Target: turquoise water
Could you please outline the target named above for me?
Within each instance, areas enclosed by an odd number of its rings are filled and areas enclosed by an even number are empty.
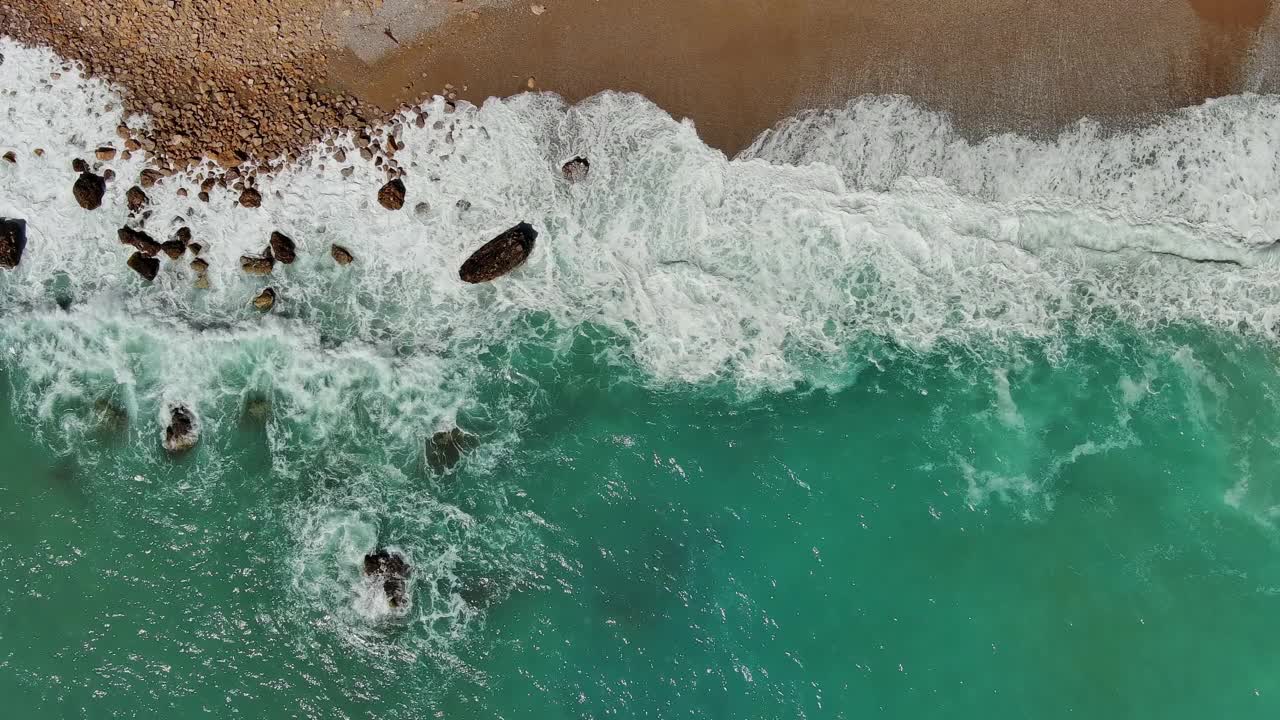
[[[1275,717],[1280,666],[1269,635],[1280,589],[1276,539],[1277,389],[1274,348],[1217,333],[1187,328],[1071,342],[1063,359],[1048,363],[1031,344],[1001,367],[944,351],[919,355],[883,346],[848,388],[743,396],[719,384],[649,387],[639,374],[600,364],[589,331],[554,355],[535,345],[490,357],[497,379],[483,387],[477,406],[527,407],[516,446],[483,464],[468,458],[448,477],[390,462],[374,437],[355,440],[338,463],[321,448],[291,441],[274,472],[267,439],[306,434],[286,420],[245,418],[209,447],[174,465],[158,458],[153,428],[106,428],[97,441],[57,454],[6,418],[0,568],[4,588],[2,695],[27,718],[156,716],[351,717],[863,717]],[[363,548],[381,540],[407,549],[418,568],[414,597],[490,578],[493,591],[470,595],[477,609],[445,617],[367,620],[340,612],[348,596],[308,596],[294,562],[299,543],[325,545],[306,560],[326,578],[355,570],[337,535]],[[6,371],[6,405],[29,390],[25,377]],[[505,432],[463,417],[484,438]]]
[[[730,160],[643,97],[608,92],[575,106],[539,93],[450,110],[440,98],[391,124],[408,177],[405,209],[388,212],[374,198],[386,175],[366,162],[343,168],[325,147],[259,183],[264,206],[246,210],[222,187],[198,203],[199,173],[172,176],[149,189],[148,216],[130,216],[123,196],[144,158],[116,159],[103,208],[87,213],[71,199],[72,161],[116,139],[120,98],[51,55],[0,39],[0,146],[16,148],[18,163],[0,163],[0,217],[25,218],[30,239],[20,267],[0,272],[0,713],[22,718],[727,718],[1272,718],[1280,716],[1280,664],[1270,632],[1280,603],[1280,402],[1280,255],[1280,98],[1229,97],[1116,132],[1083,120],[1053,139],[1004,134],[971,143],[942,116],[901,97],[858,98],[842,110],[796,117]],[[204,247],[209,288],[197,288],[188,255],[145,283],[126,267],[119,227],[141,227],[163,240],[185,226]],[[481,243],[521,220],[540,231],[527,264],[483,287],[460,283],[456,268]],[[382,546],[412,564],[403,607],[361,575],[364,555]],[[274,230],[295,238],[299,260],[261,279],[239,272],[238,257],[261,250]],[[188,407],[200,428],[199,446],[179,458],[162,451],[163,428],[174,405]],[[431,467],[428,438],[460,427],[477,441],[450,472]],[[580,154],[592,160],[587,180],[569,184],[559,166]],[[278,295],[270,314],[249,305],[268,282]],[[329,258],[336,242],[356,257],[347,267]],[[356,158],[352,136],[332,140]]]

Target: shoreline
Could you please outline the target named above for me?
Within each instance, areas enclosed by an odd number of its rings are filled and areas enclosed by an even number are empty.
[[[121,85],[131,121],[121,131],[124,152],[145,151],[150,165],[168,173],[214,160],[224,172],[246,163],[267,174],[296,159],[307,147],[346,130],[371,136],[395,114],[439,94],[481,105],[488,97],[504,97],[530,90],[553,91],[572,104],[605,90],[638,92],[678,119],[691,118],[704,142],[733,156],[780,121],[805,111],[843,107],[850,99],[869,94],[900,94],[950,116],[956,128],[970,137],[1009,131],[1030,134],[1050,133],[1086,116],[1108,123],[1135,124],[1153,115],[1248,90],[1280,91],[1280,15],[1268,0],[1145,0],[1119,8],[1103,0],[1083,0],[1070,8],[1026,6],[1015,0],[986,0],[980,12],[958,0],[816,0],[797,6],[769,0],[615,0],[550,0],[538,5],[477,0],[389,0],[385,2],[290,0],[267,11],[234,3],[229,13],[184,4],[152,13],[79,3],[79,23],[69,23],[64,3],[32,0],[22,12],[0,7],[0,35],[49,47],[90,74]],[[135,41],[185,26],[195,33],[138,48]]]

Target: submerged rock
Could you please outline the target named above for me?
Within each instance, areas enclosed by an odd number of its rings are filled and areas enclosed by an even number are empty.
[[[123,227],[118,230],[118,237],[121,243],[133,247],[141,253],[149,257],[157,255],[162,250],[162,245],[145,232],[127,227]]]
[[[18,267],[26,246],[26,221],[21,219],[11,219],[0,217],[0,268],[12,269]]]
[[[296,247],[294,242],[291,238],[277,231],[271,233],[270,240],[270,244],[271,254],[275,260],[287,264],[293,263],[296,259]]]
[[[538,233],[529,223],[520,223],[487,243],[477,250],[464,262],[459,272],[460,279],[469,283],[480,283],[493,280],[515,269],[524,263],[534,248]]]
[[[402,555],[380,548],[364,556],[363,569],[365,576],[381,580],[383,589],[389,604],[393,609],[405,605],[407,589],[407,581],[413,570]]]
[[[159,267],[159,260],[153,257],[150,257],[139,251],[134,253],[127,259],[127,265],[139,275],[149,282],[154,280],[158,273]]]
[[[269,252],[261,256],[241,256],[240,261],[243,272],[253,275],[266,275],[271,273],[274,265],[274,258]]]
[[[199,427],[195,416],[186,406],[178,405],[170,409],[170,421],[164,432],[163,447],[169,453],[181,453],[192,449],[199,442]]]
[[[426,457],[429,468],[437,472],[444,472],[453,468],[461,459],[464,454],[478,444],[477,439],[458,428],[454,428],[448,431],[436,432],[426,443]]]
[[[565,178],[571,182],[578,182],[586,179],[589,173],[590,167],[590,163],[588,159],[584,157],[576,157],[562,165],[562,172]]]
[[[252,304],[257,310],[265,312],[271,310],[275,304],[276,294],[273,288],[267,287],[260,294],[253,299]]]
[[[400,210],[404,205],[406,189],[404,184],[398,177],[383,185],[378,192],[377,198],[379,203],[384,207],[390,210]]]
[[[331,256],[337,264],[344,266],[354,262],[354,256],[344,247],[335,244],[331,246]]]
[[[94,210],[100,207],[105,194],[106,186],[104,177],[86,171],[81,173],[73,186],[73,194],[77,202],[83,209]]]

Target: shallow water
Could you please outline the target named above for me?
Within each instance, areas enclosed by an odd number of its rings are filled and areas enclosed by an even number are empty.
[[[68,73],[48,83],[56,58],[1,43],[0,140],[23,150],[18,166],[0,163],[0,215],[28,218],[32,239],[21,268],[0,275],[0,453],[10,468],[0,485],[0,694],[21,717],[424,717],[1275,717],[1280,673],[1267,633],[1280,594],[1275,273],[1271,242],[1280,233],[1274,97],[1238,97],[1185,111],[1141,132],[1105,136],[1085,124],[1051,143],[1004,135],[972,146],[937,117],[899,98],[864,99],[835,115],[802,118],[731,162],[638,96],[604,95],[571,109],[550,96],[526,96],[451,113],[432,104],[432,125],[402,130],[410,176],[406,210],[387,213],[372,201],[380,178],[361,163],[350,180],[322,159],[264,183],[265,207],[249,212],[220,190],[208,206],[174,196],[180,177],[155,190],[147,229],[158,237],[185,223],[209,249],[211,290],[195,290],[185,264],[167,262],[149,287],[128,272],[114,230],[127,221],[117,181],[103,210],[86,214],[70,200],[71,159],[115,136],[110,89]],[[455,268],[476,244],[523,219],[543,233],[528,265],[488,287],[462,286]],[[261,285],[234,267],[276,228],[297,239],[301,260],[271,277],[281,304],[265,318],[247,305]],[[362,555],[380,544],[402,551],[414,566],[408,607],[396,610],[359,574]],[[161,451],[162,416],[172,402],[193,406],[202,421],[201,446],[175,461]],[[480,440],[452,472],[438,473],[424,459],[424,439],[456,423]],[[558,177],[558,163],[579,153],[592,157],[589,182],[571,187]],[[352,249],[357,263],[340,269],[327,256],[332,241]],[[112,163],[123,179],[142,166]]]

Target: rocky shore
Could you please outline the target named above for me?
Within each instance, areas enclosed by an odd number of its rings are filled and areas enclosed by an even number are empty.
[[[389,113],[327,86],[327,60],[337,41],[326,21],[335,14],[370,13],[373,5],[359,1],[278,0],[271,2],[164,0],[157,2],[88,2],[84,0],[26,0],[0,4],[0,33],[27,44],[52,47],[61,57],[80,62],[88,73],[121,85],[126,111],[151,117],[146,130],[121,128],[122,152],[145,151],[150,162],[160,170],[190,168],[206,155],[228,169],[246,162],[268,169],[271,162],[288,158],[335,130],[359,130],[381,123]]]

